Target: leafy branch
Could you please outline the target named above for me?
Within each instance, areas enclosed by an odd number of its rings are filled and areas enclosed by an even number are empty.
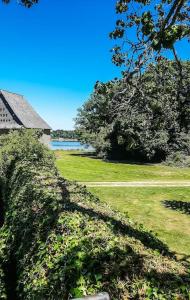
[[[38,0],[18,0],[17,2],[22,5],[28,8],[32,7],[33,5],[38,3],[40,1]],[[12,0],[2,0],[5,4],[9,4],[11,1]]]
[[[167,49],[173,52],[173,48],[176,42],[185,38],[189,39],[190,33],[190,9],[189,0],[161,0],[157,1],[153,0],[119,0],[116,4],[116,13],[121,16],[116,22],[116,27],[110,34],[111,39],[117,40],[118,42],[112,50],[113,53],[112,60],[115,65],[124,67],[124,76],[130,76],[136,74],[146,67],[149,63],[155,60],[158,61],[162,60],[164,56],[163,51]]]

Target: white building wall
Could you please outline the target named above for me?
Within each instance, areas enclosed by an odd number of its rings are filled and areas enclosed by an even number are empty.
[[[45,130],[43,134],[40,139],[41,144],[42,143],[49,148],[51,147],[51,141],[50,130]]]

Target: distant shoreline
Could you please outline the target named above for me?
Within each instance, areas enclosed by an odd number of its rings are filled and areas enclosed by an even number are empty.
[[[51,142],[52,141],[62,142],[65,141],[72,142],[70,141],[75,142],[80,142],[76,139],[72,139],[64,138],[59,138],[55,139],[51,138]]]

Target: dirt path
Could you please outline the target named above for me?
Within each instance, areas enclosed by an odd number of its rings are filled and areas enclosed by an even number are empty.
[[[79,182],[80,184],[85,185],[88,187],[190,187],[190,181],[132,181],[130,182]]]

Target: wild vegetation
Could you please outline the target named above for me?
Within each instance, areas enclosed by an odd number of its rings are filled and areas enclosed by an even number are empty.
[[[138,89],[129,84],[126,88],[122,80],[114,80],[107,83],[103,83],[97,82],[94,91],[89,99],[78,112],[78,116],[76,120],[76,125],[79,135],[79,139],[83,142],[92,144],[96,150],[97,154],[102,157],[112,159],[128,159],[150,161],[161,161],[166,159],[166,157],[172,153],[180,152],[187,156],[190,152],[189,128],[190,122],[189,98],[190,72],[190,62],[183,62],[182,82],[179,96],[178,81],[178,67],[176,63],[172,61],[165,60],[156,65],[150,65],[147,71],[143,74],[141,83]]]
[[[18,299],[66,299],[87,294],[92,294],[98,291],[108,291],[112,299],[174,299],[178,298],[189,299],[189,276],[187,267],[181,263],[177,262],[166,246],[151,233],[134,223],[124,215],[114,211],[104,205],[95,197],[84,188],[72,182],[67,182],[60,178],[54,164],[53,156],[47,149],[38,142],[34,133],[22,131],[18,133],[12,133],[0,142],[4,144],[1,150],[1,188],[4,207],[4,218],[0,233],[1,237],[1,273],[1,284],[4,299],[13,297],[14,292]]]

